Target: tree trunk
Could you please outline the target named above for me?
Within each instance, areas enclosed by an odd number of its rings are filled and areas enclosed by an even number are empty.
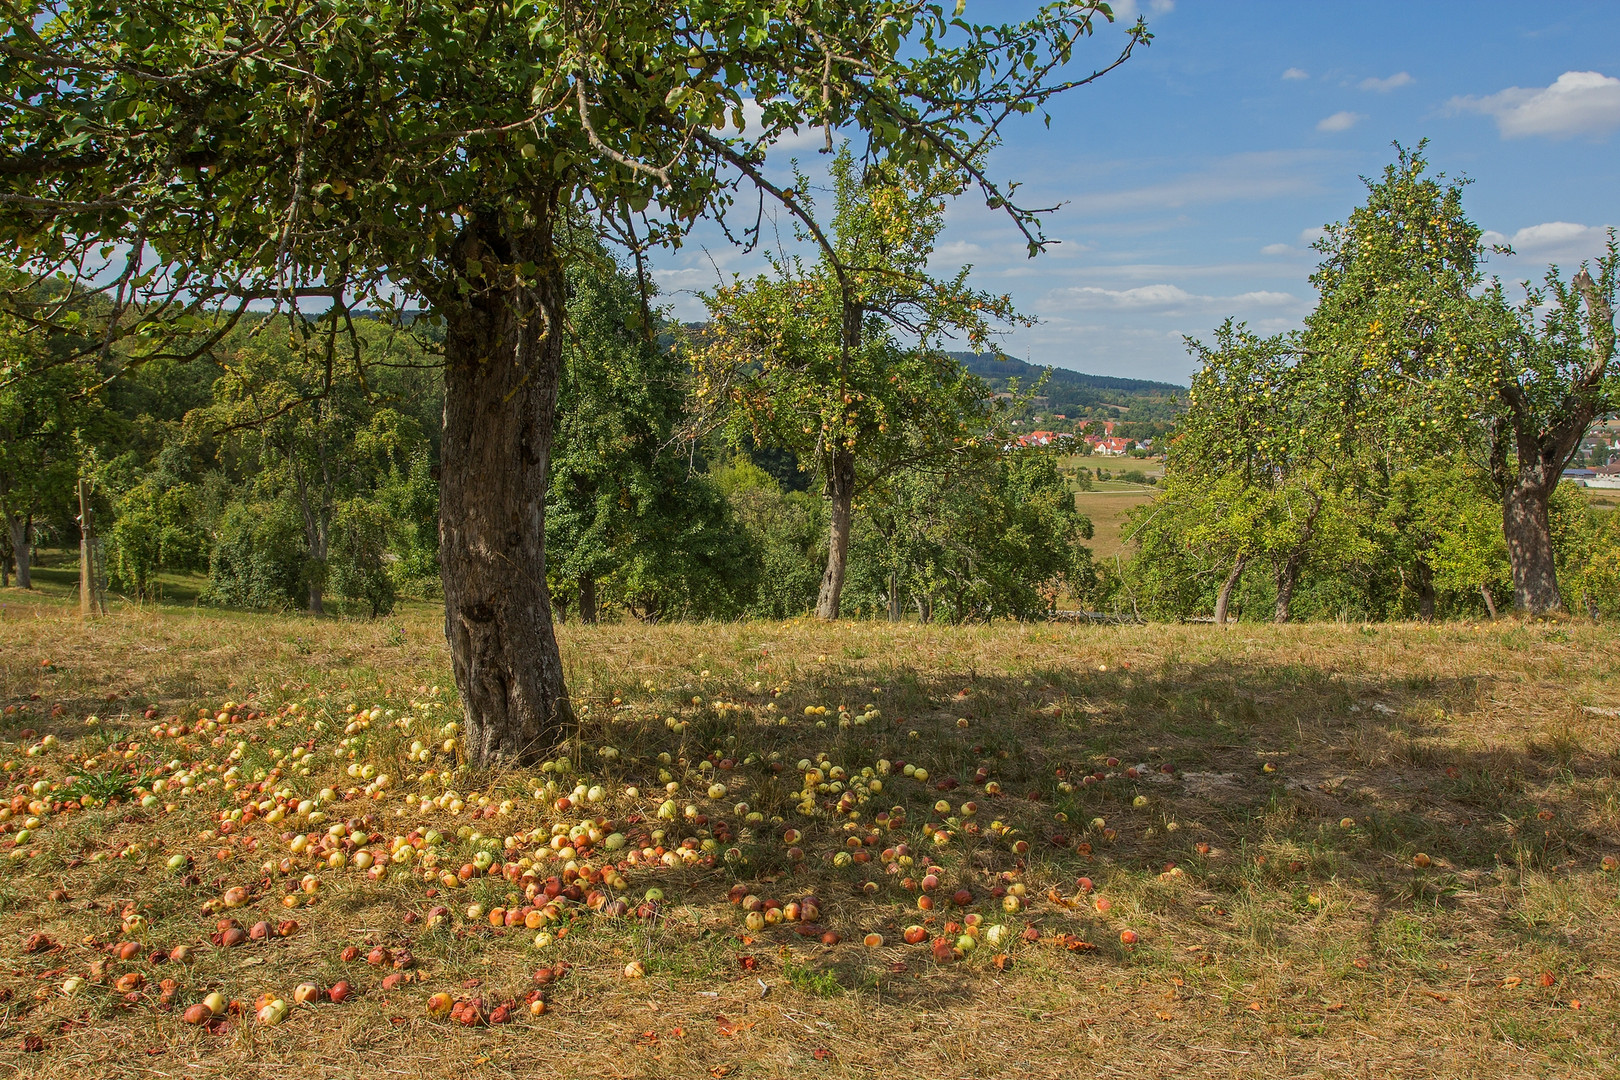
[[[1515,608],[1530,615],[1540,615],[1560,610],[1561,601],[1557,586],[1554,554],[1550,532],[1548,508],[1552,485],[1521,480],[1505,493],[1503,501],[1503,528],[1514,585]]]
[[[307,589],[307,612],[314,615],[324,615],[324,585],[327,569],[326,562],[329,550],[330,515],[324,485],[318,502],[312,497],[302,468],[294,465],[294,474],[301,514],[304,521],[309,558],[306,567]]]
[[[1217,597],[1214,615],[1215,624],[1222,627],[1227,623],[1230,599],[1232,594],[1239,582],[1249,557],[1245,554],[1237,557],[1229,574],[1223,583]]]
[[[31,589],[31,551],[30,544],[31,522],[29,518],[21,515],[7,515],[7,526],[10,534],[17,586],[23,589]]]
[[[1415,569],[1419,599],[1419,612],[1421,620],[1426,623],[1432,622],[1435,614],[1436,602],[1436,594],[1433,583],[1433,570],[1425,561],[1418,560]]]
[[[447,255],[447,266],[469,269],[467,278],[431,290],[436,312],[445,318],[445,403],[440,495],[441,564],[446,606],[446,633],[466,720],[465,749],[472,763],[483,765],[532,763],[566,736],[574,722],[553,627],[545,573],[544,506],[554,414],[562,366],[563,273],[551,244],[550,223],[555,207],[531,208],[541,223],[516,227],[491,215],[475,214]],[[513,276],[515,266],[527,262],[538,269],[524,281]]]
[[[842,448],[834,454],[828,489],[831,499],[828,560],[821,583],[816,613],[823,620],[836,620],[840,613],[841,594],[844,582],[852,520],[852,507],[855,482],[855,464],[853,452]]]
[[[578,584],[578,596],[577,603],[580,622],[587,624],[596,624],[599,618],[598,607],[596,581],[593,575],[585,574],[580,577]]]
[[[1480,592],[1486,607],[1489,619],[1493,621],[1497,618],[1497,610],[1494,597],[1487,585],[1480,585]]]
[[[106,612],[99,591],[96,569],[94,565],[94,533],[89,488],[82,478],[78,481],[77,492],[79,507],[80,545],[80,615],[85,617]]]
[[[1285,624],[1291,620],[1291,600],[1296,587],[1303,556],[1299,551],[1289,554],[1277,570],[1277,592],[1274,608],[1274,623]]]
[[[888,587],[887,608],[888,622],[895,623],[902,621],[903,615],[903,609],[900,595],[899,578],[897,573],[890,573]]]

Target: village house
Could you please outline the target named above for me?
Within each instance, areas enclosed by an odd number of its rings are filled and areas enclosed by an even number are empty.
[[[1132,440],[1119,437],[1106,437],[1098,440],[1092,444],[1097,453],[1111,456],[1124,455],[1135,445]]]

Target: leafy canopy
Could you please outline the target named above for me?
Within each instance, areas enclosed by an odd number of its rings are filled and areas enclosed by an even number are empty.
[[[453,244],[470,223],[498,237],[547,226],[559,205],[585,209],[633,246],[675,241],[704,214],[727,221],[745,190],[779,200],[819,235],[805,200],[764,176],[766,149],[796,130],[860,131],[865,157],[952,176],[1010,215],[1035,251],[1043,244],[1039,209],[1024,207],[981,166],[1007,118],[1041,109],[1051,96],[1118,66],[1149,35],[1139,21],[1113,60],[1080,79],[1065,74],[1077,46],[1113,14],[1104,3],[1051,2],[1022,22],[984,26],[920,0],[618,0],[457,4],[433,0],[204,0],[184,5],[145,0],[38,0],[7,5],[0,40],[0,250],[13,266],[9,305],[42,326],[55,316],[20,289],[28,278],[55,272],[111,298],[109,332],[136,338],[133,358],[205,348],[222,324],[195,317],[218,307],[237,315],[254,299],[290,304],[307,295],[379,307],[418,295],[444,302],[499,273],[519,283],[548,271],[530,254],[493,245],[469,254]],[[758,217],[745,202],[740,235],[758,235]]]

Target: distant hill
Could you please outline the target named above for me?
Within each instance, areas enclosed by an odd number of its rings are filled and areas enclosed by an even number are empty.
[[[1048,399],[1047,411],[1076,416],[1106,413],[1116,415],[1121,408],[1131,420],[1169,420],[1182,411],[1188,387],[1163,382],[1093,375],[1056,367],[1048,369],[1013,358],[1000,359],[991,354],[958,352],[949,354],[972,373],[982,378],[996,391],[1005,390],[1010,379],[1017,379],[1021,388],[1028,388],[1050,370],[1042,395]]]

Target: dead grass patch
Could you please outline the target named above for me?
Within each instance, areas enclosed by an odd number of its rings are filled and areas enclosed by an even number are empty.
[[[796,623],[563,628],[563,651],[584,722],[568,761],[611,793],[596,812],[620,821],[655,812],[660,768],[713,817],[734,819],[733,798],[785,822],[731,825],[746,862],[677,870],[626,868],[631,897],[658,886],[670,897],[657,923],[579,917],[549,950],[465,916],[467,903],[510,904],[518,886],[491,876],[430,896],[421,877],[322,871],[316,903],[280,904],[300,877],[260,868],[285,854],[284,825],[249,824],[222,841],[219,814],[245,804],[222,784],[145,809],[132,800],[46,816],[12,860],[16,815],[0,846],[0,1063],[25,1076],[508,1076],[549,1067],[570,1075],[671,1077],[1189,1075],[1232,1077],[1616,1075],[1618,883],[1599,860],[1620,852],[1615,713],[1614,632],[1582,624],[1352,627],[936,627]],[[551,774],[460,775],[428,784],[405,758],[419,732],[451,716],[439,613],[421,608],[376,624],[153,608],[83,624],[51,604],[8,602],[0,634],[0,760],[15,787],[150,770],[185,756],[198,769],[242,744],[240,779],[282,763],[280,783],[298,795],[359,786],[345,768],[368,763],[398,779],[386,798],[341,804],[390,837],[411,828],[508,834],[578,819],[529,794]],[[848,818],[795,816],[796,761],[820,755],[852,771],[881,759],[926,765],[929,783],[888,776],[857,822],[900,805],[907,819],[876,846],[905,842],[936,861],[943,891],[968,886],[985,921],[1039,936],[942,967],[898,933],[923,917],[911,892],[877,863],[834,866]],[[240,1000],[345,977],[360,990],[350,1003],[298,1009],[278,1028],[234,1020],[216,1035],[181,1025],[178,1011],[213,988]],[[148,978],[134,1003],[93,979],[68,996],[60,984],[105,956],[127,904],[147,918],[146,944],[196,944],[195,964],[114,963]],[[520,999],[538,965],[575,965],[550,991],[550,1011],[503,1027],[463,1028],[424,1015],[430,992]],[[725,893],[734,880],[781,900],[815,891],[843,942],[830,948],[782,929],[747,932]],[[252,886],[251,917],[294,917],[297,934],[229,950],[201,944],[215,921],[199,909],[231,883]],[[229,700],[254,702],[265,718],[229,725],[222,740],[152,738],[142,712],[189,718]],[[419,979],[385,991],[381,971],[337,958],[348,943],[411,949]],[[406,809],[401,794],[438,796],[447,786],[516,804],[501,818]],[[431,719],[408,732],[379,722],[341,746],[350,705]],[[759,759],[730,773],[738,792],[705,804],[707,755]],[[1009,916],[986,894],[1003,873],[1028,886],[1029,909]],[[936,848],[919,830],[941,798],[950,804],[952,843]],[[790,863],[780,833],[803,829],[806,863]],[[160,1008],[153,985],[166,976],[178,981],[176,1008]],[[997,819],[1031,845],[1021,857],[988,824]],[[310,720],[267,726],[290,703],[306,703]],[[25,953],[32,933],[49,933],[60,950]],[[971,778],[982,765],[1004,791],[995,797]],[[429,930],[423,916],[441,902],[453,917]],[[477,842],[446,839],[458,864]],[[291,762],[314,739],[309,776]],[[166,868],[175,853],[193,857],[189,874]],[[631,959],[645,963],[645,979],[622,977]],[[47,733],[62,745],[27,757]]]

